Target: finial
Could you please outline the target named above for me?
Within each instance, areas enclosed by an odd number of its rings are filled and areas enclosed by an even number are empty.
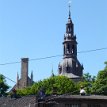
[[[31,72],[31,77],[33,77],[33,69]]]
[[[71,1],[67,2],[69,3],[69,18],[71,18],[71,10],[70,12],[71,5]]]

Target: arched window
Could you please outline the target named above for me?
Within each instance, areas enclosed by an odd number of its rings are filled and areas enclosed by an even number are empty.
[[[65,53],[65,44],[64,46],[64,55]]]
[[[74,53],[75,47],[73,44],[72,49],[72,53]]]
[[[67,46],[67,53],[70,53],[70,47],[68,43]]]

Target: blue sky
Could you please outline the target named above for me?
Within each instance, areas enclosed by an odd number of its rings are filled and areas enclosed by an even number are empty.
[[[63,54],[63,48],[62,44],[65,31],[65,26],[67,22],[68,18],[68,1],[70,0],[0,0],[0,64],[2,64],[12,62],[20,62],[21,58],[27,57],[30,59],[34,59],[38,58],[51,56],[56,55],[61,55]],[[77,37],[78,47],[78,52],[87,50],[91,50],[101,48],[107,47],[107,0],[72,0],[71,9],[71,14],[72,20],[74,24],[74,31]],[[107,61],[107,49],[99,51],[86,53],[78,53],[78,58],[80,62],[84,65],[84,73],[88,72],[93,75],[97,75],[98,71],[104,68],[104,62]],[[61,60],[62,60],[62,56],[61,57],[57,57],[49,59],[42,60],[38,60],[30,61],[29,64],[29,76],[32,70],[34,73],[34,81],[36,81],[49,77],[51,74],[52,68],[53,66],[53,70],[56,75],[58,74],[58,65]],[[19,75],[21,71],[21,63],[16,63],[18,64],[14,64],[0,65],[0,73],[6,76],[15,81],[16,81],[16,76],[18,71]],[[7,83],[11,86],[15,84],[7,79]]]

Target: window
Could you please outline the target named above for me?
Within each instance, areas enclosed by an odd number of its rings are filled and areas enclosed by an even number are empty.
[[[65,53],[69,54],[70,52],[70,46],[71,45],[67,44],[67,52]]]
[[[57,107],[57,105],[55,104],[47,104],[47,105],[43,107]]]
[[[80,104],[65,104],[65,107],[81,107]]]
[[[75,48],[74,44],[72,47],[72,52],[74,55]]]
[[[88,104],[88,107],[100,107],[100,105],[98,104]]]
[[[64,47],[64,55],[65,53],[65,45]]]

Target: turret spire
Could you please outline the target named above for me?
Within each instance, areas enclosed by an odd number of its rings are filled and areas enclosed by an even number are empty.
[[[33,70],[31,73],[31,84],[33,84]]]
[[[17,73],[17,82],[18,84],[19,76],[18,71]]]
[[[17,88],[19,88],[19,75],[17,71]]]
[[[51,76],[54,77],[53,66],[52,64],[52,69],[51,74],[52,72]]]

